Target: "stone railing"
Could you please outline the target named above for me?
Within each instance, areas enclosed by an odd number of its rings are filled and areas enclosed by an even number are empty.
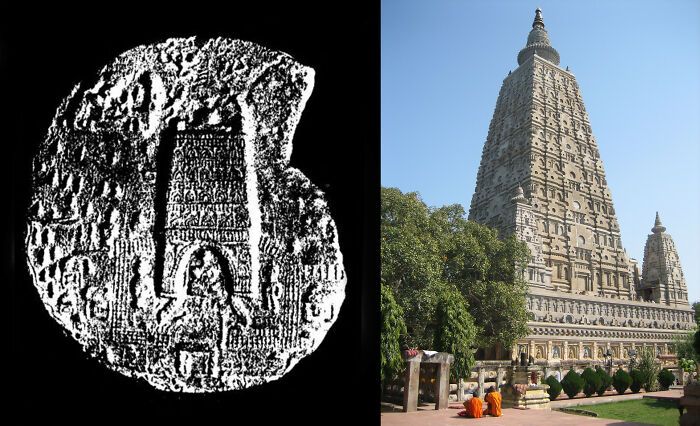
[[[462,401],[466,399],[466,395],[471,394],[483,397],[486,390],[490,387],[500,388],[510,382],[513,372],[513,362],[509,360],[500,361],[476,361],[469,377],[465,378],[459,383],[449,383],[450,394],[449,399],[453,401]],[[539,368],[538,376],[543,379],[553,375],[560,381],[568,371],[573,368],[580,375],[586,368],[599,366],[609,373],[614,373],[619,367],[628,370],[628,360],[613,360],[612,365],[608,362],[603,360],[541,360],[533,363],[532,365]],[[423,364],[420,369],[420,376],[419,393],[422,401],[435,402],[434,392],[437,373],[435,366]],[[385,398],[398,402],[403,396],[403,377],[402,377],[384,389]],[[670,370],[681,380],[681,372],[676,364],[662,357],[661,366]],[[674,356],[672,361],[676,361]]]

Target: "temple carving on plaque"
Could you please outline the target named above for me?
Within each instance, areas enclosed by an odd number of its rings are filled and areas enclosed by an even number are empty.
[[[92,356],[110,369],[146,382],[158,389],[179,392],[212,392],[242,389],[278,379],[315,350],[338,317],[345,294],[346,277],[337,229],[322,191],[290,163],[293,133],[313,88],[314,70],[286,55],[244,40],[187,38],[134,47],[105,66],[96,77],[78,85],[60,105],[45,138],[36,151],[25,241],[29,273],[49,315]]]

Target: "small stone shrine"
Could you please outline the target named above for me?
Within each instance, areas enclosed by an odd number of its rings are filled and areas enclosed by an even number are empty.
[[[550,400],[546,391],[550,386],[538,383],[543,369],[526,360],[526,355],[521,352],[520,359],[520,364],[513,366],[512,376],[508,384],[504,386],[502,393],[503,398],[502,403],[503,408],[512,408],[543,409],[550,410]]]
[[[403,357],[406,364],[404,383],[403,406],[403,412],[417,411],[419,391],[419,386],[420,364],[425,363],[437,364],[435,383],[435,409],[438,410],[448,408],[449,396],[450,389],[449,384],[449,374],[451,365],[454,361],[454,355],[443,352],[415,350],[407,350],[403,352]]]

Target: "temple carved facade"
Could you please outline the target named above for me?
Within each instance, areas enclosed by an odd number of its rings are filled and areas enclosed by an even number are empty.
[[[659,355],[671,355],[674,338],[690,330],[694,323],[678,255],[672,240],[658,219],[647,242],[641,275],[636,261],[628,256],[623,246],[619,226],[598,148],[575,76],[567,69],[559,68],[559,53],[551,46],[539,8],[525,46],[518,55],[518,67],[504,79],[485,143],[468,219],[496,227],[501,235],[514,234],[528,245],[532,255],[524,276],[529,285],[527,306],[531,314],[530,335],[512,347],[511,357],[523,351],[537,360],[595,360],[610,352],[617,361],[626,359],[631,348],[650,347]]]

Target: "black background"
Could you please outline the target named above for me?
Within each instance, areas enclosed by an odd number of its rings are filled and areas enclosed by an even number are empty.
[[[85,10],[41,7],[42,17],[37,17],[38,10],[3,10],[1,49],[2,70],[3,146],[12,149],[12,158],[4,157],[4,173],[10,172],[12,217],[7,231],[9,280],[11,287],[11,358],[3,387],[11,392],[11,410],[21,416],[91,422],[126,417],[136,420],[145,416],[165,419],[215,415],[234,422],[300,421],[313,424],[346,423],[370,424],[379,422],[378,362],[379,184],[379,2],[366,4],[330,2],[323,6],[263,4],[256,8],[224,3],[211,7],[201,2],[145,10],[146,4],[116,6],[85,16]],[[279,381],[241,391],[199,395],[179,394],[157,391],[144,382],[121,376],[89,358],[46,312],[27,271],[24,254],[25,211],[31,190],[31,156],[45,135],[60,102],[77,82],[94,78],[99,69],[121,53],[138,45],[195,35],[205,38],[219,36],[248,40],[287,53],[316,71],[315,85],[294,137],[292,163],[325,192],[337,226],[348,278],[345,301],[337,321],[317,351],[307,357]]]

